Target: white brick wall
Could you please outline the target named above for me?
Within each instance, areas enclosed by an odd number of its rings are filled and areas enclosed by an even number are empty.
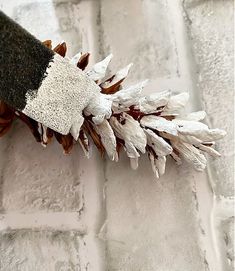
[[[0,0],[0,8],[41,40],[51,38],[55,43],[65,39],[69,47],[69,56],[81,49],[92,52],[92,63],[112,51],[114,58],[111,67],[112,73],[130,62],[135,64],[127,81],[132,82],[147,78],[151,80],[146,92],[170,89],[177,91],[189,91],[191,98],[188,110],[205,109],[208,113],[207,123],[228,130],[228,136],[216,146],[224,156],[217,160],[210,159],[208,170],[203,173],[197,173],[186,165],[178,167],[169,159],[165,176],[156,183],[146,156],[141,158],[139,170],[131,171],[127,158],[123,156],[119,164],[102,160],[95,149],[90,160],[86,159],[77,145],[70,156],[63,156],[60,146],[54,143],[45,149],[36,144],[24,125],[17,123],[8,135],[0,141],[0,270],[7,271],[81,270],[138,271],[170,271],[233,270],[234,259],[233,188],[233,99],[233,20],[232,1],[160,0],[92,0],[70,1],[30,0]]]

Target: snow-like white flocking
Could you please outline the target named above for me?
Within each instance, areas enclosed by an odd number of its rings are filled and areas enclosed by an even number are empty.
[[[213,148],[216,140],[223,138],[226,134],[225,130],[217,129],[209,129],[207,125],[201,122],[207,114],[203,111],[186,114],[183,111],[189,99],[189,94],[185,92],[175,95],[169,90],[148,95],[143,95],[142,91],[148,80],[146,80],[130,87],[121,87],[112,94],[105,94],[107,90],[120,83],[127,77],[131,64],[117,72],[115,75],[104,80],[112,55],[109,55],[102,61],[94,65],[92,69],[86,72],[86,75],[97,83],[103,91],[94,97],[83,111],[85,118],[88,117],[91,125],[98,135],[107,154],[111,160],[118,161],[119,156],[118,151],[117,144],[122,145],[131,162],[131,167],[135,170],[138,166],[138,159],[141,153],[147,152],[154,172],[157,178],[165,173],[166,156],[171,156],[175,160],[177,164],[181,164],[182,158],[193,165],[195,169],[200,171],[206,168],[206,158],[204,152],[216,157],[221,155]],[[83,147],[87,155],[88,148],[88,140],[85,140],[87,146]],[[70,63],[76,63],[73,58]],[[82,145],[85,143],[79,140]]]

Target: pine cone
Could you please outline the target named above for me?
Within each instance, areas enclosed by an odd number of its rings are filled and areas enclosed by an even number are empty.
[[[95,81],[99,86],[108,103],[112,103],[112,114],[110,118],[102,120],[96,119],[92,113],[95,112],[96,108],[85,108],[83,114],[84,122],[81,128],[78,140],[85,154],[89,157],[90,149],[91,146],[90,141],[91,138],[103,157],[106,152],[111,160],[118,161],[120,152],[123,148],[127,155],[130,159],[132,168],[135,169],[138,167],[138,159],[141,153],[147,152],[154,172],[157,178],[165,172],[166,157],[169,155],[180,165],[182,158],[194,166],[196,170],[203,170],[206,166],[206,159],[203,153],[204,151],[213,156],[221,156],[213,147],[214,141],[220,139],[225,136],[226,132],[219,129],[209,129],[208,126],[200,122],[206,115],[204,111],[195,112],[181,117],[180,112],[185,106],[188,100],[188,93],[183,93],[176,95],[172,95],[171,91],[166,91],[145,96],[141,95],[142,90],[148,81],[144,81],[128,88],[123,88],[122,84],[128,74],[131,64],[117,72],[117,73],[106,80],[102,81],[105,76],[108,65],[113,55],[110,55],[102,61],[94,65],[92,69],[86,72],[87,76]],[[39,123],[20,112],[15,110],[2,101],[0,101],[0,137],[4,135],[10,129],[14,119],[19,119],[25,123],[29,128],[37,141],[46,146],[50,143],[53,137],[62,145],[65,154],[71,153],[73,146],[76,142],[71,134],[63,135]],[[89,53],[77,53],[70,61],[80,69],[83,70],[87,67],[89,59]],[[67,48],[66,43],[64,42],[55,47],[53,51],[65,58]],[[45,46],[51,49],[52,45],[50,40],[43,42]],[[97,107],[99,107],[99,101],[97,101]]]

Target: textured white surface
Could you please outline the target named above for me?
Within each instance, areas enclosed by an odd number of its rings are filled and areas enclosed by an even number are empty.
[[[195,76],[197,83],[198,94],[201,100],[202,108],[208,113],[207,122],[212,126],[216,126],[227,130],[227,136],[217,144],[217,149],[223,156],[219,159],[210,158],[210,164],[209,177],[212,189],[214,193],[213,226],[217,229],[215,236],[218,240],[217,245],[217,249],[222,258],[222,270],[234,270],[234,249],[230,244],[234,237],[234,220],[234,137],[234,37],[234,1],[209,1],[201,2],[186,0],[184,4],[185,15],[188,26],[189,34],[197,72]],[[224,225],[230,225],[229,227]]]
[[[111,52],[116,56],[111,65],[113,73],[132,61],[135,65],[135,69],[131,70],[128,83],[149,78],[150,83],[144,93],[159,90],[190,91],[190,110],[205,110],[209,115],[206,121],[217,127],[228,131],[228,136],[217,146],[223,155],[219,160],[210,159],[208,172],[198,173],[185,164],[178,168],[172,160],[166,164],[166,173],[157,183],[151,169],[147,157],[141,157],[138,170],[132,171],[129,167],[129,161],[123,156],[118,163],[102,161],[94,150],[91,160],[84,159],[81,149],[75,148],[71,156],[64,157],[59,146],[55,143],[45,150],[36,144],[24,125],[17,123],[9,135],[0,140],[0,195],[1,209],[0,224],[2,231],[0,235],[0,265],[2,270],[32,270],[32,264],[40,270],[80,270],[157,271],[200,270],[221,271],[233,270],[233,214],[232,205],[233,173],[232,133],[233,103],[232,30],[233,26],[232,1],[158,1],[145,0],[53,1],[18,0],[0,1],[0,7],[40,39],[67,40],[69,47],[69,57],[80,51],[90,51],[95,62]],[[203,113],[191,117],[202,118]],[[27,255],[33,256],[26,260]]]
[[[198,84],[198,94],[201,99],[201,103],[204,109],[208,114],[208,121],[211,125],[225,129],[228,133],[226,137],[218,143],[218,149],[223,155],[223,159],[211,161],[211,164],[214,170],[213,177],[215,184],[214,188],[216,195],[234,196],[234,187],[233,183],[234,175],[234,165],[233,161],[234,151],[233,145],[234,145],[234,58],[234,18],[233,1],[206,1],[195,6],[195,1],[185,1],[185,9],[188,18],[191,22],[189,25],[190,36],[192,40],[192,49],[195,56],[195,63],[197,66],[197,74],[195,74]]]
[[[79,134],[79,132],[84,120],[82,113],[84,108],[88,106],[94,96],[97,97],[100,95],[100,88],[96,85],[92,79],[88,78],[84,72],[79,70],[70,63],[68,59],[55,54],[46,71],[46,76],[38,90],[36,95],[32,91],[27,97],[27,104],[22,112],[33,119],[62,134],[66,135],[71,131],[73,136],[77,141]],[[93,115],[99,114],[99,110]],[[94,106],[93,104],[89,106]]]
[[[5,251],[1,255],[0,266],[2,270],[13,271],[18,270],[22,271],[37,270],[86,270],[87,264],[83,262],[82,254],[80,251],[85,245],[78,234],[73,232],[53,231],[47,230],[41,231],[14,230],[10,231],[5,231],[1,232],[0,237],[1,242],[0,247],[1,251]]]

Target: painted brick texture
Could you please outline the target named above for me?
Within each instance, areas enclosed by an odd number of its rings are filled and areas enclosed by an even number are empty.
[[[94,147],[92,156],[88,161],[84,156],[81,149],[77,144],[70,156],[64,156],[61,148],[55,141],[46,149],[36,143],[26,127],[20,123],[15,123],[9,134],[0,141],[0,270],[7,271],[45,271],[80,270],[105,271],[168,271],[189,270],[232,271],[234,263],[233,182],[233,115],[233,22],[232,1],[160,0],[118,0],[44,1],[32,0],[6,1],[0,0],[0,8],[38,38],[42,40],[52,39],[55,45],[62,40],[66,41],[69,48],[67,55],[71,56],[80,50],[91,52],[91,64],[110,53],[115,54],[108,72],[112,73],[133,61],[134,65],[127,80],[127,84],[149,78],[150,82],[144,93],[169,89],[177,92],[188,91],[191,97],[188,110],[204,110],[208,112],[207,124],[229,131],[227,137],[216,146],[222,154],[222,158],[216,160],[210,159],[207,171],[200,173],[196,172],[186,164],[178,167],[170,159],[167,163],[166,174],[156,183],[146,155],[141,158],[139,170],[131,171],[127,158],[123,155],[119,163],[102,160]]]

